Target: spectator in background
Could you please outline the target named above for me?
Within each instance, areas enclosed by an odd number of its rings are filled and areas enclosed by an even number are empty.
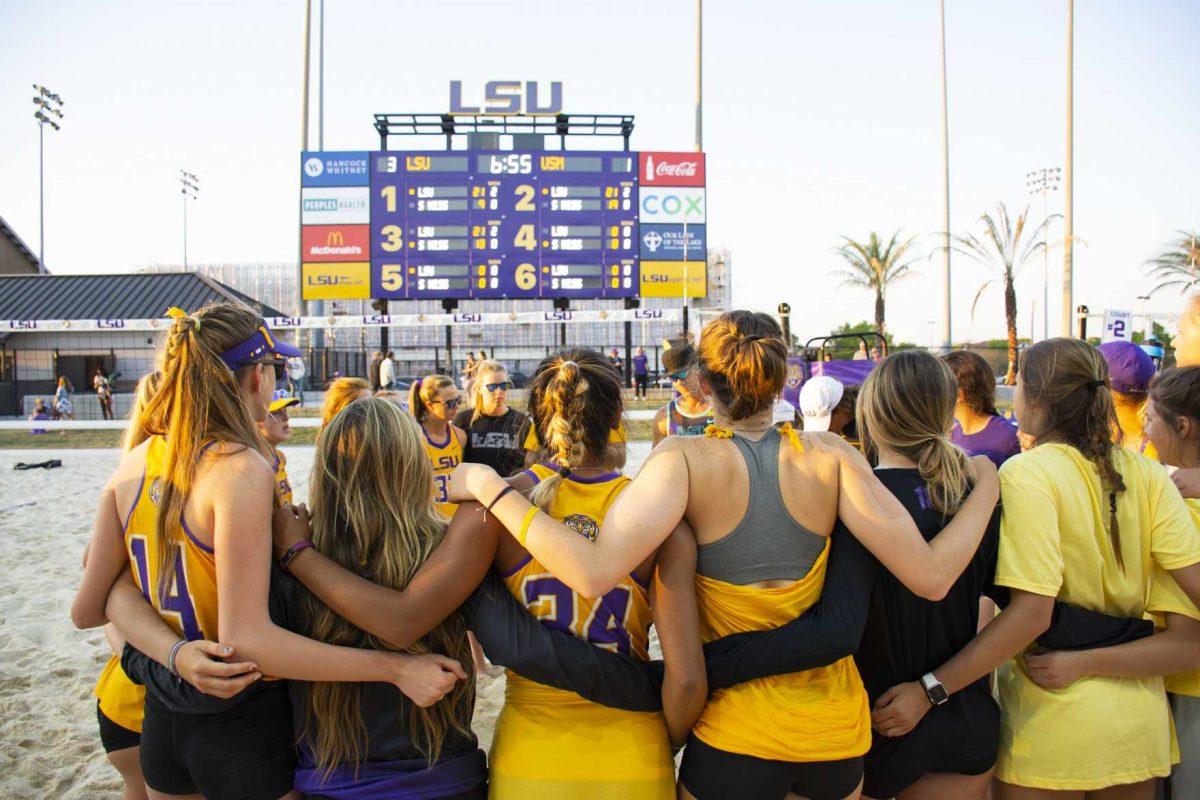
[[[48,420],[53,419],[48,408],[47,408],[45,400],[40,398],[35,401],[35,407],[29,418],[33,421]],[[39,435],[48,433],[46,429],[32,428],[31,435]]]
[[[985,360],[976,353],[968,351],[955,351],[942,357],[953,373],[958,384],[958,395],[954,416],[956,421],[949,439],[971,455],[986,455],[998,468],[1009,458],[1022,452],[1015,427],[1001,416],[995,406],[995,376]]]
[[[1180,315],[1178,333],[1171,341],[1177,367],[1200,366],[1200,294],[1192,294],[1186,301]],[[1200,468],[1177,469],[1171,476],[1184,498],[1200,498]]]
[[[853,355],[852,360],[856,361],[867,360],[870,358],[867,347],[866,342],[860,340],[857,351]]]
[[[321,415],[321,428],[325,427],[344,408],[356,400],[371,397],[372,393],[368,382],[362,378],[352,377],[339,377],[331,382],[327,389]]]
[[[1127,341],[1114,341],[1100,345],[1098,349],[1108,365],[1111,391],[1116,411],[1118,425],[1113,439],[1129,450],[1143,454],[1152,459],[1158,460],[1157,452],[1143,431],[1143,411],[1147,400],[1150,383],[1156,371],[1152,358],[1139,346]]]
[[[369,375],[371,390],[377,393],[381,387],[380,375],[381,371],[381,365],[384,357],[382,352],[376,350],[370,361],[369,368]]]
[[[472,392],[472,382],[476,368],[478,363],[475,358],[474,353],[468,351],[466,360],[461,373],[461,384],[463,393],[469,397]]]
[[[380,388],[385,390],[392,389],[396,379],[396,375],[393,351],[389,350],[381,362],[379,371],[380,383]]]
[[[619,354],[618,349],[614,347],[611,350],[608,358],[609,362],[622,377],[622,383],[624,386],[624,364]]]
[[[93,378],[93,387],[98,397],[103,419],[108,420],[113,420],[112,403],[112,390],[109,381],[104,375],[102,371],[98,368]]]
[[[662,365],[672,381],[673,393],[672,399],[656,413],[653,424],[653,447],[669,436],[694,436],[703,435],[708,426],[713,424],[712,408],[700,387],[698,369],[698,354],[690,339],[682,338],[664,342]]]
[[[65,376],[59,376],[56,391],[54,398],[54,409],[61,418],[74,419],[73,406],[71,395],[73,387],[69,379]]]
[[[487,464],[502,476],[510,476],[524,467],[524,443],[529,423],[527,416],[507,406],[507,393],[512,387],[505,367],[498,362],[484,359],[477,364],[472,387],[472,407],[459,411],[452,423],[467,432],[467,440],[463,455],[463,462]]]
[[[870,360],[877,363],[882,360],[882,356],[879,347],[872,347],[870,350]]]
[[[830,431],[834,412],[838,408],[844,393],[844,386],[840,381],[828,376],[815,376],[804,382],[799,394],[799,406],[803,421],[803,429],[807,432],[819,432]]]
[[[635,397],[646,398],[649,378],[648,367],[648,360],[643,347],[639,346],[633,359],[633,373],[635,384]]]

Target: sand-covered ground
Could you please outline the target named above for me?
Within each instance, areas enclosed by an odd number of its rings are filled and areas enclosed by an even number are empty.
[[[77,631],[69,620],[69,606],[80,577],[82,552],[90,534],[96,498],[120,455],[114,450],[0,450],[0,798],[120,798],[120,779],[105,759],[98,735],[93,687],[109,651],[101,630]],[[490,746],[493,726],[503,701],[504,681],[502,670],[493,668],[479,677],[474,727],[485,750]],[[306,499],[312,447],[285,448],[297,502]],[[627,474],[634,474],[648,452],[648,442],[631,443]],[[13,468],[17,462],[38,462],[53,458],[63,461],[62,468],[19,471]]]

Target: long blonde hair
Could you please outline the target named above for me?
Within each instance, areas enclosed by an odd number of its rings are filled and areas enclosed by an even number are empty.
[[[151,397],[156,392],[161,380],[161,373],[154,371],[144,375],[139,379],[135,391],[134,400],[129,417],[130,423],[122,439],[122,451],[126,453],[133,449],[150,437],[150,433],[145,427],[145,411]]]
[[[351,403],[358,399],[358,395],[365,391],[370,393],[370,385],[366,380],[356,377],[344,377],[333,380],[327,389],[321,414],[321,428],[326,427],[338,413]]]
[[[142,420],[145,432],[166,437],[166,448],[156,526],[159,601],[166,599],[181,544],[180,526],[187,497],[192,490],[204,446],[212,441],[262,451],[264,445],[242,397],[239,382],[242,373],[255,368],[252,364],[232,371],[221,358],[221,354],[250,338],[264,322],[256,312],[238,303],[211,304],[192,314],[175,318],[162,344],[158,360],[161,375],[158,390],[149,395]]]
[[[382,586],[402,592],[445,536],[446,522],[434,509],[431,492],[432,472],[418,424],[390,400],[366,397],[350,404],[318,434],[310,491],[312,510],[312,540],[316,549],[328,558]],[[469,674],[446,698],[423,710],[401,695],[401,705],[412,741],[432,765],[437,759],[449,730],[469,735],[475,684],[465,622],[457,611],[408,649],[409,653],[441,653],[460,661]],[[363,761],[366,737],[361,711],[361,686],[349,683],[314,682],[309,689],[305,736],[312,744],[318,765],[328,773],[337,765]],[[310,637],[336,645],[394,651],[395,647],[345,621],[314,596],[306,594],[305,607]]]
[[[892,354],[879,363],[863,383],[858,397],[856,414],[865,451],[872,461],[876,460],[880,445],[915,461],[921,478],[925,481],[930,502],[936,511],[947,516],[956,513],[970,489],[970,471],[967,454],[949,440],[948,434],[953,425],[957,394],[957,385],[953,374],[944,362],[924,351],[912,350]]]
[[[473,411],[471,419],[471,425],[483,416],[481,395],[485,384],[482,379],[483,375],[495,372],[507,372],[506,367],[498,361],[488,359],[476,362],[472,380],[470,396]]]
[[[560,351],[541,362],[530,384],[528,405],[532,424],[543,447],[542,455],[560,468],[559,472],[544,479],[533,490],[530,501],[546,511],[566,472],[580,468],[588,455],[607,466],[622,466],[611,463],[614,452],[609,445],[611,431],[619,425],[623,409],[620,377],[611,364],[597,351],[577,348]]]

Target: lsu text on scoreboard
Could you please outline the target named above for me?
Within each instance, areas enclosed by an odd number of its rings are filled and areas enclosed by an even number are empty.
[[[304,299],[520,299],[666,297],[701,297],[706,295],[706,213],[705,164],[704,153],[579,151],[330,151],[301,153],[301,261]]]

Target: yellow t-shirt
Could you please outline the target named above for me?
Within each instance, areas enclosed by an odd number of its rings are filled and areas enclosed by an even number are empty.
[[[129,730],[141,733],[143,724],[145,688],[131,680],[121,667],[119,657],[113,654],[105,665],[95,687],[95,695],[98,700],[100,709],[108,719]]]
[[[493,800],[604,800],[622,798],[633,800],[670,800],[675,797],[675,773],[668,735],[662,713],[628,711],[595,704],[571,692],[532,682],[510,671],[507,675],[505,703],[498,718],[489,761],[489,797]],[[634,576],[627,576],[601,598],[585,598],[561,582],[532,556],[503,577],[511,593],[544,625],[574,635],[596,646],[646,660],[651,617],[648,588]],[[593,478],[568,476],[561,482],[547,511],[584,537],[595,538],[611,504],[631,480],[613,473]],[[552,469],[539,464],[524,472],[537,483],[554,473]]]
[[[1007,461],[1000,471],[1003,514],[995,583],[1116,616],[1141,617],[1147,612],[1154,565],[1172,570],[1200,562],[1200,543],[1187,507],[1163,467],[1140,455],[1115,446],[1111,454],[1128,490],[1117,496],[1117,514],[1124,568],[1118,567],[1108,532],[1109,502],[1094,465],[1072,446],[1045,443]],[[1172,748],[1169,713],[1162,679],[1084,678],[1061,690],[1043,690],[1029,678],[1020,655],[997,670],[996,691],[1002,710],[999,752],[995,775],[1004,782],[1027,787],[1060,790],[1091,790],[1164,776],[1171,772]]]
[[[1158,458],[1156,449],[1145,434],[1143,424],[1143,406],[1132,406],[1117,402],[1115,405],[1118,423],[1123,438],[1122,446],[1131,451],[1141,453],[1157,462]]]
[[[293,499],[293,494],[292,487],[288,478],[286,470],[286,457],[277,447],[274,452],[276,460],[276,474],[275,476],[277,500],[282,504],[291,504]]]
[[[1148,610],[1154,613],[1161,620],[1162,613],[1176,613],[1200,620],[1200,612],[1166,570],[1156,567]],[[1165,687],[1168,692],[1194,697],[1200,697],[1200,669],[1165,677]],[[1185,499],[1194,523],[1194,535],[1200,538],[1200,499]]]

